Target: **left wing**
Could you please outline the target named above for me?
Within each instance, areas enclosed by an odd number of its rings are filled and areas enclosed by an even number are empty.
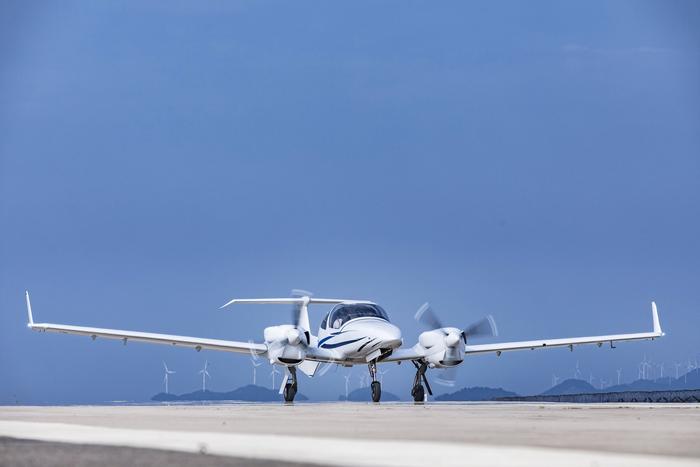
[[[28,291],[25,293],[28,316],[28,327],[33,330],[41,332],[54,332],[90,336],[93,340],[98,337],[123,340],[124,344],[128,341],[134,341],[177,346],[192,348],[198,351],[203,349],[242,353],[264,354],[267,350],[267,346],[259,343],[233,341],[163,334],[122,330],[77,326],[61,324],[41,323],[34,323]]]

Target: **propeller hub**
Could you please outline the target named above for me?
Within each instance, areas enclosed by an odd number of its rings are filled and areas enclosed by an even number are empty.
[[[446,347],[453,347],[457,345],[460,341],[460,334],[455,332],[448,332],[444,339]]]
[[[294,328],[296,329],[290,329],[287,333],[287,338],[288,342],[292,345],[296,345],[300,343],[301,339],[301,334],[298,329]]]

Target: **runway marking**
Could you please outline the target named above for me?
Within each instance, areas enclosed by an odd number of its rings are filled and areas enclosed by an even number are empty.
[[[4,421],[0,422],[0,436],[43,441],[158,449],[193,453],[204,452],[208,454],[270,460],[304,462],[324,465],[347,466],[392,466],[423,467],[427,465],[450,467],[464,466],[468,464],[489,467],[524,467],[548,465],[554,466],[581,467],[599,466],[632,467],[670,466],[675,467],[698,467],[698,459],[664,456],[656,456],[550,448],[391,440],[373,440],[303,437],[293,436],[157,430],[126,429],[59,423]]]

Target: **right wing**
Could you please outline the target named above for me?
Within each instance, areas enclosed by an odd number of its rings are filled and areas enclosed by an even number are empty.
[[[604,343],[610,343],[611,348],[615,342],[639,340],[652,340],[665,336],[664,332],[662,331],[655,302],[652,302],[652,318],[653,330],[649,332],[594,336],[566,338],[546,339],[526,341],[474,345],[470,344],[465,345],[465,354],[469,355],[474,354],[494,352],[498,355],[505,351],[528,350],[543,349],[557,347],[569,347],[572,351],[574,345],[595,344],[600,347]]]
[[[133,331],[110,329],[46,323],[34,323],[32,313],[31,305],[28,292],[26,292],[26,300],[28,316],[28,327],[33,330],[41,332],[52,332],[90,336],[93,340],[98,337],[122,340],[125,344],[129,341],[133,341],[178,346],[192,348],[198,351],[203,349],[241,353],[247,353],[264,354],[267,350],[267,345],[258,343],[233,341],[173,335]]]

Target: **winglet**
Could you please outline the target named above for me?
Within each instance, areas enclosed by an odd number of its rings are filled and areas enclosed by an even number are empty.
[[[26,302],[28,317],[28,322],[27,326],[31,328],[34,323],[33,318],[30,299],[28,290],[26,290],[25,293]]]
[[[658,334],[662,336],[664,335],[663,331],[662,331],[659,319],[658,314],[656,303],[652,300],[652,305],[653,327],[653,332]]]

